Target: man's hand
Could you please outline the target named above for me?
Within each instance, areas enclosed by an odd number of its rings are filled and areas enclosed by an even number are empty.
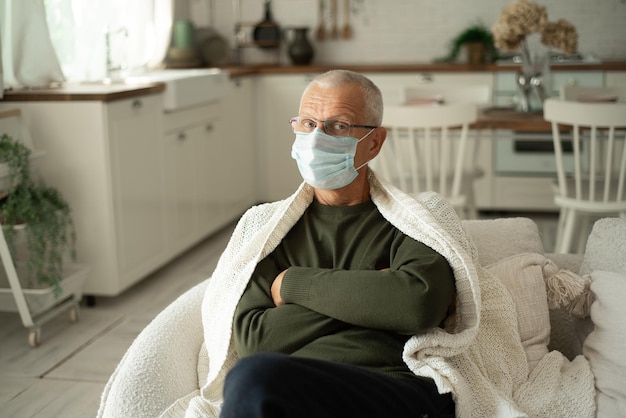
[[[280,294],[282,284],[282,280],[287,270],[284,270],[277,276],[272,284],[271,288],[271,292],[272,298],[274,302],[277,307],[280,306],[284,305],[284,303]]]

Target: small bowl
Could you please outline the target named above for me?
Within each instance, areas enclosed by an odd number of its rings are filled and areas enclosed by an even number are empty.
[[[596,95],[591,95],[579,96],[576,100],[580,102],[591,103],[608,103],[617,101],[617,95],[613,94],[600,94]]]
[[[193,61],[197,59],[197,50],[194,48],[183,48],[171,47],[168,51],[168,59],[172,61],[182,62]]]

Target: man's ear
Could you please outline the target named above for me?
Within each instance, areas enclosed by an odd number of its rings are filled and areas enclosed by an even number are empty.
[[[387,130],[383,127],[378,127],[372,134],[372,140],[368,142],[371,144],[368,150],[369,155],[368,156],[368,160],[374,159],[379,153],[385,141],[387,134]]]

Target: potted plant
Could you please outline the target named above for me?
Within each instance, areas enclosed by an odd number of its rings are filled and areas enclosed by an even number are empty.
[[[477,23],[467,28],[457,35],[450,43],[450,54],[442,61],[451,62],[456,60],[462,48],[465,47],[467,51],[468,62],[471,64],[476,64],[495,61],[496,53],[493,36],[491,30],[481,23]]]
[[[64,260],[68,255],[75,260],[75,233],[69,206],[57,189],[36,183],[31,177],[30,166],[31,149],[7,135],[0,137],[0,163],[7,164],[0,194],[0,221],[12,258],[16,264],[25,263],[26,278],[22,278],[25,287],[32,288],[51,287],[55,294],[60,294],[64,268]],[[20,233],[24,234],[24,251],[16,243]]]

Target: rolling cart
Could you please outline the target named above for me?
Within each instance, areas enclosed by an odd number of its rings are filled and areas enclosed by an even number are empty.
[[[63,312],[69,311],[70,321],[75,322],[79,320],[79,306],[82,296],[82,287],[89,270],[86,265],[70,264],[65,269],[64,276],[60,284],[61,290],[57,291],[52,287],[41,289],[24,289],[20,282],[15,264],[14,264],[5,239],[3,228],[0,227],[0,256],[9,286],[8,288],[0,288],[0,311],[7,312],[19,312],[23,325],[29,330],[28,342],[31,347],[36,347],[40,344],[41,326]]]
[[[20,278],[26,270],[24,263],[12,259],[5,237],[4,228],[0,223],[0,260],[2,264],[0,271],[0,312],[19,312],[23,325],[29,330],[28,341],[31,348],[40,345],[41,326],[63,312],[69,311],[70,320],[75,323],[79,318],[79,304],[82,297],[83,284],[90,268],[84,265],[66,263],[59,288],[28,289],[23,287]],[[32,140],[21,117],[20,109],[11,109],[6,111],[0,111],[0,134],[6,134],[19,139],[32,149]],[[2,163],[0,167],[0,191],[5,194],[8,186],[10,188],[9,170],[6,164]],[[43,156],[43,152],[39,151],[31,153],[31,163]],[[27,226],[13,226],[17,229],[23,229]],[[15,231],[19,234],[25,231]]]

